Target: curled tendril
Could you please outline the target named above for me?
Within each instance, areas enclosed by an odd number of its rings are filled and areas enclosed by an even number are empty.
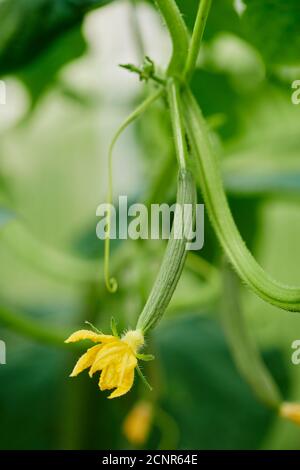
[[[112,167],[113,157],[113,152],[115,145],[123,131],[152,105],[163,94],[164,90],[160,89],[148,97],[125,119],[116,132],[110,145],[108,157],[108,189],[107,198],[106,227],[107,227],[105,239],[104,254],[104,276],[107,289],[110,293],[115,293],[118,288],[118,283],[116,279],[110,275],[110,247],[111,225],[111,209],[113,201],[113,171]]]

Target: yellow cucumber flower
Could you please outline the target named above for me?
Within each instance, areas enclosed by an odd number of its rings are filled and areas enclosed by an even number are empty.
[[[123,431],[128,441],[134,445],[138,445],[139,446],[143,445],[146,441],[150,432],[153,416],[154,411],[152,403],[145,401],[141,401],[135,404],[135,405],[126,417],[123,426]]]
[[[295,423],[296,424],[300,425],[300,403],[291,403],[285,402],[281,405],[280,410],[280,415],[285,418]]]
[[[137,355],[139,348],[143,346],[144,342],[144,336],[140,330],[133,330],[129,331],[120,338],[116,336],[103,334],[88,330],[79,330],[72,334],[65,342],[71,343],[87,339],[93,341],[96,345],[88,349],[86,353],[81,356],[75,366],[70,376],[75,377],[84,370],[89,368],[89,374],[91,378],[95,372],[101,372],[99,386],[101,391],[115,389],[108,398],[114,398],[119,397],[127,393],[133,386],[135,369],[137,366]]]

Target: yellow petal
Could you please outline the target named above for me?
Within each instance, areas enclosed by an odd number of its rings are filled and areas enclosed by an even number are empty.
[[[118,383],[118,375],[116,372],[116,368],[114,364],[111,364],[103,370],[100,376],[99,385],[100,391],[109,390],[117,387]]]
[[[95,372],[102,370],[107,367],[113,363],[117,364],[121,362],[123,355],[127,348],[119,342],[114,342],[103,346],[103,347],[97,356],[89,373],[91,377]]]
[[[136,366],[136,359],[134,355],[132,354],[125,353],[120,364],[119,370],[118,385],[118,386],[122,386],[122,384],[124,381],[124,379],[128,372]]]
[[[94,342],[108,343],[116,339],[114,336],[110,335],[96,334],[98,333],[88,330],[79,330],[75,332],[64,342],[67,343],[76,342],[82,340],[89,339]]]
[[[134,369],[129,369],[131,370],[127,371],[125,376],[124,376],[122,384],[113,392],[112,393],[108,398],[111,399],[119,397],[125,394],[132,388],[134,380]]]
[[[88,349],[86,353],[81,356],[77,362],[70,376],[71,377],[75,377],[85,369],[91,366],[100,350],[103,346],[101,345],[97,345],[90,348]]]
[[[128,376],[135,367],[137,363],[135,356],[129,353],[127,347],[124,353],[118,355],[116,361],[111,362],[105,367],[103,369],[100,377],[99,386],[101,390],[108,390],[114,388],[122,387],[124,382],[126,387]],[[98,356],[102,354],[98,354],[97,358]]]

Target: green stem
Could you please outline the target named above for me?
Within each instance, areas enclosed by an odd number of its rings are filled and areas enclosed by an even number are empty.
[[[211,140],[207,126],[197,103],[190,90],[186,89],[183,94],[183,107],[185,115],[185,122],[192,150],[192,154],[200,187],[202,191],[205,203],[212,225],[227,256],[243,281],[259,296],[271,304],[289,311],[300,311],[300,288],[285,286],[273,280],[261,267],[254,258],[246,246],[237,228],[230,210],[224,189],[220,172],[219,164],[213,152]]]
[[[183,118],[182,119],[183,114],[181,109],[180,98],[180,91],[179,87],[178,82],[173,79],[169,79],[167,84],[168,100],[169,105],[170,109],[171,119],[173,131],[173,138],[174,138],[176,154],[178,159],[179,166],[182,170],[186,170],[188,161],[188,153],[186,140],[185,136]]]
[[[188,55],[189,37],[188,30],[175,1],[173,0],[155,0],[157,5],[160,10],[168,28],[171,37],[173,48],[172,56],[169,64],[168,71],[168,76],[180,76],[184,67],[187,55]]]
[[[136,369],[139,376],[146,388],[150,391],[154,390],[153,389],[152,387],[147,380],[140,367],[141,366],[137,366]]]
[[[240,303],[239,294],[239,285],[237,277],[228,264],[225,263],[223,271],[223,295],[221,307],[222,322],[229,346],[237,367],[241,374],[259,399],[268,406],[278,410],[282,401],[281,395],[278,388],[261,357],[258,349],[252,338],[248,333]]]
[[[212,2],[212,0],[201,0],[199,4],[198,11],[193,32],[184,71],[184,78],[188,81],[193,73],[195,69],[205,28]]]

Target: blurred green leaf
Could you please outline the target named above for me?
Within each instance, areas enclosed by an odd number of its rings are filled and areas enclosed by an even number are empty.
[[[0,395],[1,433],[0,448],[9,450],[14,449],[45,449],[54,448],[57,443],[57,432],[56,423],[59,417],[60,411],[59,405],[61,388],[58,377],[62,375],[61,360],[61,354],[52,350],[50,355],[45,347],[35,347],[31,350],[21,347],[14,342],[7,341],[7,364],[0,367],[0,378],[1,382]],[[26,423],[26,432],[24,426],[19,426],[21,422]],[[7,335],[3,335],[1,330],[1,337],[6,339]]]
[[[299,0],[243,0],[247,8],[242,16],[241,20],[246,39],[250,41],[261,53],[267,64],[300,64],[300,58],[299,54],[300,46],[299,26],[300,22],[300,5]]]
[[[42,54],[38,59],[30,63],[16,74],[20,78],[27,88],[31,97],[31,106],[33,107],[37,102],[41,95],[54,83],[61,68],[67,63],[83,55],[87,48],[87,46],[79,27],[75,27],[68,31],[49,46],[46,54]]]
[[[218,32],[223,31],[239,32],[240,28],[240,20],[234,8],[234,0],[223,0],[221,1],[216,1],[212,2],[212,6],[206,28],[205,33],[205,39],[210,39],[218,33]],[[192,30],[194,23],[199,3],[198,0],[177,0],[177,3],[190,29]]]
[[[239,116],[241,132],[231,142],[225,143],[225,157],[223,161],[223,171],[225,184],[228,191],[235,194],[264,195],[283,191],[290,194],[299,192],[300,186],[299,146],[300,144],[299,129],[300,107],[291,104],[289,90],[283,90],[272,85],[265,83],[254,93],[250,94],[242,100]]]
[[[5,207],[1,207],[1,204],[0,206],[0,228],[1,228],[7,223],[11,220],[15,218],[15,216],[14,212],[9,209]]]
[[[285,64],[294,64],[298,65],[300,62],[299,54],[300,46],[299,27],[300,19],[300,5],[298,0],[242,0],[246,7],[240,18],[235,9],[233,0],[222,0],[213,2],[206,29],[204,38],[210,40],[217,34],[222,31],[228,31],[242,37],[256,47],[262,55],[266,63],[270,65]],[[190,29],[192,30],[198,5],[198,0],[176,0]]]
[[[220,327],[215,321],[198,317],[180,317],[182,319],[167,323],[156,333],[156,342],[158,350],[158,354],[162,361],[165,380],[165,393],[162,399],[162,406],[176,421],[180,430],[180,441],[179,448],[196,449],[257,449],[261,447],[264,440],[276,416],[257,401],[248,386],[240,377],[234,365]],[[266,361],[272,373],[284,392],[289,388],[289,381],[281,354],[274,350],[268,352],[265,356]]]
[[[73,27],[80,24],[85,14],[90,10],[104,5],[111,0],[5,0],[0,3],[0,16],[1,20],[0,41],[0,76],[14,72],[33,60],[53,42]]]
[[[291,194],[300,194],[300,169],[297,171],[283,171],[279,169],[262,173],[261,171],[254,172],[250,173],[244,170],[232,172],[227,172],[224,176],[224,181],[227,192],[237,195],[264,195],[274,193],[283,192]]]
[[[223,73],[214,72],[202,69],[195,72],[192,83],[192,88],[196,97],[199,102],[204,114],[208,118],[215,115],[220,116],[221,124],[218,128],[219,133],[224,139],[231,137],[239,132],[239,118],[240,96],[235,89],[227,74]],[[209,89],[209,92],[204,91]]]
[[[91,380],[86,373],[73,380],[68,376],[80,354],[66,351],[58,351],[54,348],[29,343],[23,340],[18,339],[6,330],[0,329],[0,338],[5,340],[7,348],[7,364],[0,367],[0,413],[1,417],[0,438],[0,449],[10,450],[15,449],[19,450],[78,449],[120,449],[121,424],[134,400],[134,394],[118,401],[106,399],[106,394],[99,392],[98,379]],[[21,424],[26,422],[26,428]]]

